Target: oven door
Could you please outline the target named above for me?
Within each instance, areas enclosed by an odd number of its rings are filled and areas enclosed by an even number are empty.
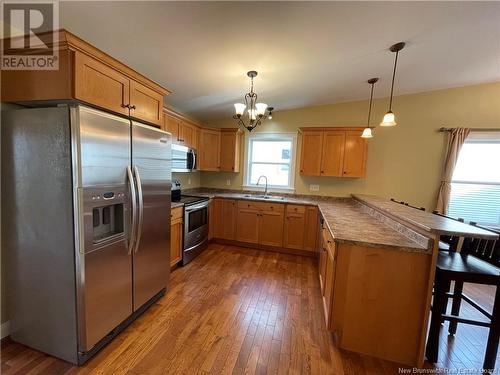
[[[184,214],[184,251],[188,251],[207,240],[208,236],[208,201],[185,207]]]

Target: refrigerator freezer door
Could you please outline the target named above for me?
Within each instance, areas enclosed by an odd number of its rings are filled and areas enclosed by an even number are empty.
[[[170,219],[171,163],[171,136],[167,133],[133,121],[132,126],[132,162],[138,193],[139,216],[137,233],[133,256],[134,288],[134,312],[152,297],[167,286],[170,270]]]
[[[82,240],[81,247],[77,253],[77,278],[79,329],[79,350],[85,352],[89,350],[101,339],[132,314],[133,309],[132,282],[132,257],[129,253],[128,240],[130,236],[131,193],[128,185],[126,172],[131,160],[130,121],[116,116],[82,106],[77,106],[73,130],[74,144],[77,151],[74,157],[74,170],[79,171],[77,179],[80,212],[77,220],[80,224],[79,236]]]

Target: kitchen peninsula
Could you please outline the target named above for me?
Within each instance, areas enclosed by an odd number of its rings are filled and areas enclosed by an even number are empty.
[[[232,190],[199,188],[188,193],[211,198],[210,213],[210,229],[213,242],[314,256],[319,252],[320,256],[319,274],[326,326],[334,334],[338,347],[413,366],[422,366],[424,358],[424,351],[438,245],[440,234],[453,234],[468,235],[486,239],[496,237],[491,232],[396,203],[386,199],[368,195],[354,195],[349,198],[293,195],[289,194],[260,196],[252,192]],[[300,224],[307,236],[316,240],[312,250],[306,246],[307,238],[301,250],[288,245],[297,232],[293,230],[294,222],[303,213],[304,221]],[[262,225],[261,219],[268,215],[273,218]],[[306,212],[318,212],[313,221]]]

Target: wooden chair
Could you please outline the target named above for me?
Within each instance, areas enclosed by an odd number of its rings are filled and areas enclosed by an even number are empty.
[[[442,322],[446,320],[450,322],[449,333],[455,335],[458,323],[489,327],[489,332],[483,366],[484,370],[492,370],[495,365],[500,335],[500,270],[497,266],[500,259],[499,240],[482,240],[470,238],[466,238],[460,252],[439,252],[437,261],[431,322],[426,351],[427,359],[431,362],[436,362],[438,358],[439,335]],[[496,286],[496,291],[493,309],[491,313],[463,293],[463,286],[465,282]],[[461,301],[464,300],[486,317],[488,322],[464,318],[459,316]],[[453,298],[451,313],[447,315],[448,298]],[[450,293],[451,280],[455,282],[453,293]],[[490,229],[482,228],[498,233]]]

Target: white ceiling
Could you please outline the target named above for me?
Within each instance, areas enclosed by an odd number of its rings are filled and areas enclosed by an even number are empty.
[[[381,77],[375,88],[375,97],[388,97],[394,55],[386,49],[395,42],[406,41],[408,45],[400,54],[395,92],[401,94],[496,81],[500,81],[500,2],[192,2],[60,2],[61,26],[69,30],[173,91],[165,102],[196,118],[207,121],[232,115],[234,102],[240,101],[249,88],[248,70],[255,69],[260,73],[255,80],[255,89],[260,99],[278,110],[369,98],[369,86],[365,81],[372,77]]]

